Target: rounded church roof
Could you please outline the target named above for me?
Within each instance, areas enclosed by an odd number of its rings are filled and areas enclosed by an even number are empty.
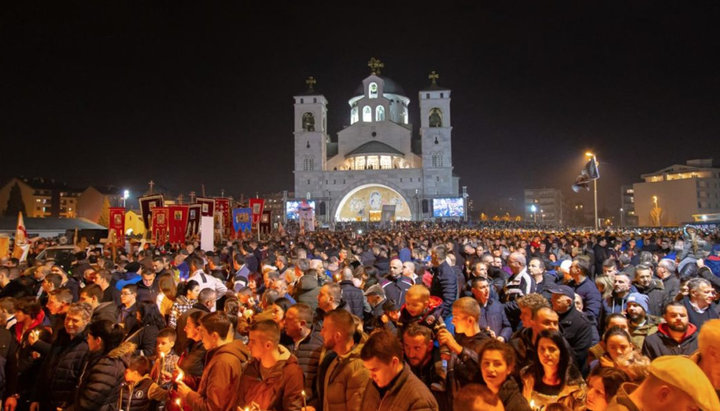
[[[383,76],[377,76],[382,79],[384,84],[383,91],[384,93],[395,94],[407,97],[403,88],[397,83],[391,79]],[[364,87],[362,82],[355,91],[355,95],[364,95]]]

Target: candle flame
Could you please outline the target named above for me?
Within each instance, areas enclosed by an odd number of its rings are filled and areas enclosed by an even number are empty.
[[[301,394],[304,398],[306,395],[305,391],[303,390],[302,389]]]
[[[181,382],[183,379],[184,378],[184,374],[182,370],[179,370],[176,378],[176,382]]]
[[[179,398],[177,398],[175,402],[179,408],[181,405],[181,399]]]
[[[160,354],[161,358],[165,358],[165,353],[164,352],[160,352]]]

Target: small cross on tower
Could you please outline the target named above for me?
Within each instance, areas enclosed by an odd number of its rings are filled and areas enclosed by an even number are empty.
[[[434,70],[429,74],[428,78],[431,80],[432,84],[433,85],[437,85],[437,79],[439,78],[439,74]]]
[[[177,199],[179,204],[182,205],[183,203],[184,197],[182,193],[180,193]]]
[[[196,192],[195,191],[191,191],[189,194],[190,198],[190,202],[193,203],[195,203]]]
[[[306,79],[305,83],[306,83],[308,87],[308,91],[314,91],[314,86],[317,82],[314,76],[310,76]]]
[[[374,57],[373,57],[369,60],[368,64],[368,68],[369,66],[373,75],[381,75],[381,69],[385,68],[384,67],[384,63]]]
[[[150,180],[148,184],[149,184],[149,188],[150,194],[153,194],[153,188],[155,184],[156,183],[152,180]]]

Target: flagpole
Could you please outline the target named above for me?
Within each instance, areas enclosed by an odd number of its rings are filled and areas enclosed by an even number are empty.
[[[594,225],[596,232],[599,228],[598,215],[598,208],[597,185],[597,178],[593,179],[594,193]],[[597,168],[597,160],[595,155],[591,152],[585,152],[586,156],[591,157],[594,163]]]

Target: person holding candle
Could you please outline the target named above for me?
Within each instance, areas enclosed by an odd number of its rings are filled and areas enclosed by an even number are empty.
[[[303,407],[303,398],[302,394],[304,387],[303,371],[298,364],[297,358],[286,348],[279,344],[280,338],[280,329],[276,322],[269,320],[261,320],[253,323],[250,328],[249,347],[253,359],[246,366],[240,381],[240,406],[248,406],[255,403],[263,410],[288,411],[300,411]]]
[[[532,404],[539,407],[558,402],[567,406],[571,409],[575,409],[585,403],[586,385],[579,371],[574,363],[571,351],[565,340],[559,332],[554,330],[542,330],[539,335],[537,343],[537,360],[521,370],[520,374],[523,384],[523,396]]]
[[[235,411],[239,402],[240,378],[243,372],[243,364],[247,362],[250,354],[246,346],[240,340],[234,340],[234,332],[231,322],[224,312],[216,312],[201,318],[199,330],[204,345],[208,352],[206,365],[197,390],[190,389],[184,382],[176,380],[177,390],[184,407],[199,411],[211,410],[216,411]]]

